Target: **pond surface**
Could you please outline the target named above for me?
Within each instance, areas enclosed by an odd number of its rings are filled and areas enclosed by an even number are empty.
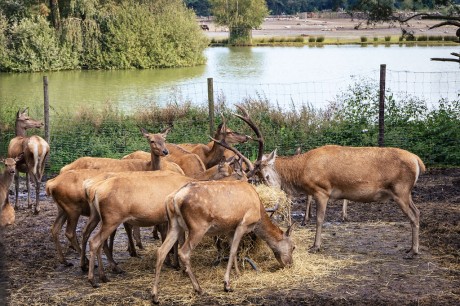
[[[416,46],[369,46],[365,47],[350,45],[351,46],[295,47],[240,47],[236,48],[218,47],[208,48],[205,52],[208,59],[207,64],[200,67],[146,70],[100,71],[67,71],[42,73],[0,74],[0,104],[13,104],[19,106],[41,107],[43,100],[43,75],[49,78],[49,89],[50,103],[53,108],[72,110],[84,105],[100,106],[106,102],[110,102],[126,110],[153,102],[161,104],[186,100],[196,103],[207,103],[207,78],[213,78],[215,95],[218,101],[222,100],[234,103],[248,97],[261,97],[281,105],[310,103],[315,104],[325,104],[354,82],[352,76],[371,78],[378,80],[380,64],[386,64],[389,82],[397,81],[398,86],[412,87],[410,93],[426,92],[437,101],[439,92],[447,92],[448,97],[455,97],[460,88],[460,69],[456,63],[429,61],[433,57],[450,57],[450,53],[460,51],[451,46],[432,47]]]

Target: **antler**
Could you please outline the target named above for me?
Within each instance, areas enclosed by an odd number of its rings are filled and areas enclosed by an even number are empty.
[[[231,146],[226,143],[225,139],[220,140],[220,141],[211,137],[209,138],[214,141],[216,143],[234,152],[239,158],[245,162],[248,168],[250,173],[254,171],[254,167],[250,160],[247,158],[235,148]]]
[[[238,114],[234,113],[233,114],[248,124],[255,133],[257,137],[258,145],[258,154],[257,159],[254,164],[255,165],[249,173],[248,171],[248,177],[252,177],[253,176],[257,166],[260,162],[262,159],[263,154],[264,150],[264,139],[259,129],[252,120],[247,110],[241,105],[235,104],[235,105],[243,114],[243,116]]]

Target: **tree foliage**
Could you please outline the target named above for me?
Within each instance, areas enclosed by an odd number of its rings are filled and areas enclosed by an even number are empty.
[[[117,69],[179,67],[199,65],[205,62],[203,52],[209,42],[196,23],[196,16],[192,10],[187,8],[181,0],[112,1],[76,0],[59,2],[60,20],[58,27],[53,27],[53,18],[49,16],[51,10],[36,10],[33,5],[29,6],[26,17],[20,17],[15,10],[0,11],[0,71],[16,71],[21,72],[72,69]],[[0,8],[4,8],[7,1],[0,0]]]
[[[251,42],[251,32],[253,28],[257,28],[263,23],[264,19],[268,14],[268,9],[265,0],[210,0],[211,7],[211,11],[216,23],[220,25],[228,26],[230,33],[229,44],[245,44]]]

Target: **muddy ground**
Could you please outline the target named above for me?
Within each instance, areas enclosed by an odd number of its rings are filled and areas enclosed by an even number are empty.
[[[186,275],[176,273],[177,285],[163,279],[160,285],[160,299],[163,305],[180,305],[184,304],[205,305],[230,305],[234,304],[259,305],[460,305],[460,168],[454,169],[430,169],[422,176],[413,192],[414,202],[421,211],[420,234],[421,254],[414,260],[403,259],[406,249],[410,248],[411,238],[409,223],[394,202],[365,204],[361,203],[350,203],[348,213],[350,221],[345,223],[340,221],[341,201],[333,202],[328,205],[323,233],[323,247],[321,253],[312,255],[306,249],[313,243],[314,221],[305,227],[298,227],[293,235],[297,245],[294,267],[278,272],[275,268],[277,264],[271,253],[267,258],[268,268],[257,274],[249,267],[243,269],[241,279],[267,277],[253,286],[240,285],[235,281],[236,287],[234,293],[223,293],[222,282],[224,265],[210,281],[217,284],[214,289],[202,284],[207,294],[198,297],[193,294],[191,285]],[[2,232],[8,273],[8,301],[10,305],[100,305],[104,304],[119,305],[149,304],[154,262],[159,241],[153,240],[149,229],[143,229],[142,234],[146,249],[140,252],[144,262],[137,258],[130,258],[126,250],[126,237],[122,230],[117,236],[115,258],[127,273],[119,275],[107,273],[111,281],[96,289],[91,288],[79,266],[77,254],[71,249],[65,254],[74,267],[64,267],[57,262],[54,245],[50,237],[50,228],[57,211],[55,204],[43,194],[42,211],[37,217],[23,207],[17,213],[15,225],[6,229]],[[331,260],[317,274],[299,275],[300,265],[308,260]],[[297,203],[293,208],[294,219],[300,219],[303,206]],[[189,295],[186,300],[175,295],[173,288]],[[196,276],[204,282],[207,272],[200,271]],[[24,191],[21,191],[21,205],[25,206]],[[66,246],[67,240],[62,233],[61,242]],[[174,272],[166,269],[162,277]],[[79,225],[79,234],[84,223],[82,219]],[[212,265],[205,261],[204,267]]]

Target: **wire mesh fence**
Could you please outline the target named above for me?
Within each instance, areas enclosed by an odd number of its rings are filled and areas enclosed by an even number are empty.
[[[376,146],[378,138],[378,105],[379,69],[368,73],[331,80],[299,83],[273,83],[259,84],[222,82],[214,79],[211,93],[207,80],[157,88],[151,92],[139,92],[127,87],[123,94],[134,102],[123,106],[113,104],[109,98],[99,103],[104,107],[94,108],[90,106],[73,109],[62,109],[53,105],[53,96],[50,102],[50,135],[51,153],[50,157],[51,171],[55,172],[67,163],[81,156],[102,156],[118,158],[136,150],[148,150],[148,145],[139,131],[140,124],[154,133],[167,126],[173,126],[173,130],[168,137],[168,141],[174,143],[208,142],[211,134],[210,119],[220,123],[219,113],[224,113],[228,118],[235,109],[234,105],[244,103],[250,106],[255,121],[261,124],[261,130],[267,141],[266,151],[278,148],[278,154],[293,154],[296,148],[301,147],[304,151],[325,144],[364,146]],[[390,108],[386,110],[385,125],[385,145],[405,148],[420,154],[429,165],[460,165],[458,149],[460,145],[459,126],[460,72],[416,72],[387,70],[385,99]],[[9,140],[14,137],[14,109],[2,110],[0,156],[6,156]],[[245,144],[239,148],[250,157],[254,156],[257,145]],[[232,128],[250,132],[238,119],[229,119]],[[31,109],[31,117],[39,118],[43,116],[42,109]],[[209,113],[209,97],[214,99],[213,112]],[[34,130],[28,134],[45,135],[44,131]],[[398,112],[398,108],[405,108],[403,116]],[[368,87],[359,87],[366,83]]]

